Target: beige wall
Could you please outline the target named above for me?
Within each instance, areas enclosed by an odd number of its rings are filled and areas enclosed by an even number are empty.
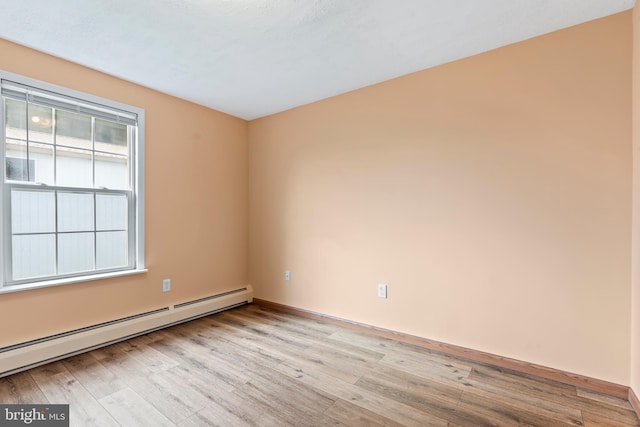
[[[256,297],[628,385],[630,356],[631,111],[631,14],[626,12],[254,121],[249,123],[250,217],[250,282],[255,286]],[[376,283],[389,283],[389,299],[383,300],[376,297]],[[293,280],[285,283],[282,272],[289,269]]]
[[[640,4],[636,4],[633,11],[633,75],[632,108],[633,114],[632,123],[633,145],[633,214],[632,249],[632,315],[631,338],[631,386],[636,394],[640,397]]]
[[[5,41],[0,40],[0,69],[49,82],[143,108],[146,114],[146,201],[146,262],[149,272],[141,275],[0,295],[0,346],[138,313],[175,303],[246,285],[248,250],[248,178],[247,125],[245,121],[84,68]],[[165,295],[161,291],[162,278],[171,278],[173,290]]]
[[[257,297],[586,375],[632,386],[640,394],[640,264],[634,264],[632,281],[629,245],[631,232],[631,13],[623,13],[252,122],[244,121],[0,40],[0,69],[138,106],[146,110],[146,257],[148,274],[0,295],[1,346],[161,307],[246,284],[248,270]],[[634,84],[634,260],[640,243],[640,84]],[[376,284],[389,283],[389,300],[376,298]],[[160,279],[172,277],[174,291],[163,295]],[[636,41],[640,19],[637,6],[634,15]],[[283,281],[284,269],[292,270],[292,282]],[[633,309],[628,300],[633,287]]]

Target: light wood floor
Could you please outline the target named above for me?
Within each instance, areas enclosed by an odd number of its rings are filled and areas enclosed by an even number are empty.
[[[483,426],[487,425],[512,426],[640,426],[628,402],[546,380],[537,379],[432,352],[410,345],[331,324],[279,312],[254,305],[249,305],[170,328],[34,369],[0,380],[0,403],[69,403],[72,426],[297,426]]]

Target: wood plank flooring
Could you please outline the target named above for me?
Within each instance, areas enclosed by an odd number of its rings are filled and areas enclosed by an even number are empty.
[[[640,422],[627,401],[570,386],[452,357],[408,344],[316,320],[296,316],[252,304],[156,332],[11,376],[0,380],[0,403],[70,403],[71,426],[262,426],[640,426]]]

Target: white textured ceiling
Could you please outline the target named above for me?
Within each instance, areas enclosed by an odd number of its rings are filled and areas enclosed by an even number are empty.
[[[619,12],[633,7],[635,0],[0,0],[0,37],[172,95],[246,119],[253,119],[536,36],[548,32]]]

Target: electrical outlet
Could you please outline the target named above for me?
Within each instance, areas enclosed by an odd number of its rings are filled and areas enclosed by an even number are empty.
[[[387,297],[387,284],[378,284],[378,297],[386,299]]]
[[[162,282],[162,291],[165,292],[169,292],[171,289],[171,279],[163,279]]]
[[[290,281],[291,279],[291,275],[290,271],[286,270],[288,271],[285,271],[284,276],[285,281]]]

